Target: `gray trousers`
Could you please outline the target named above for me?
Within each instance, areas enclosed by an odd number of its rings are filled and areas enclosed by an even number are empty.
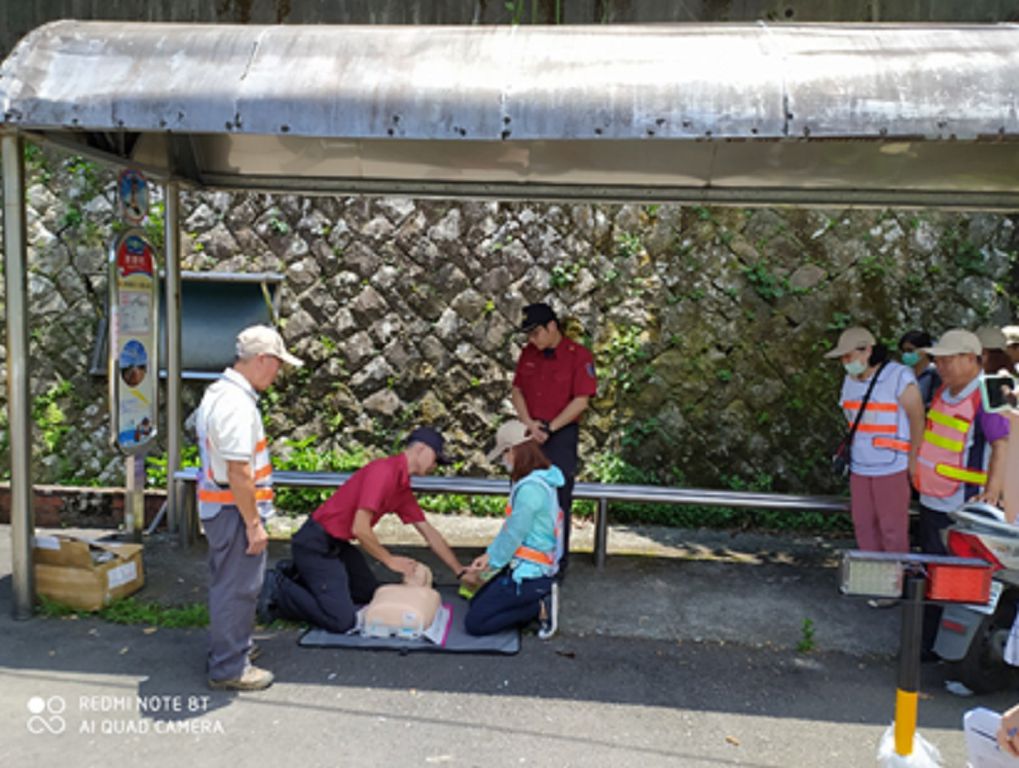
[[[213,680],[238,679],[249,664],[247,656],[251,648],[257,599],[263,582],[267,557],[267,550],[256,556],[246,555],[247,539],[243,518],[236,506],[224,506],[216,516],[202,521],[208,542],[209,586],[209,636],[208,677]]]

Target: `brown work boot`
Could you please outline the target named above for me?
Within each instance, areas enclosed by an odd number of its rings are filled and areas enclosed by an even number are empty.
[[[211,689],[221,690],[256,691],[265,689],[272,685],[274,677],[270,671],[259,668],[249,664],[241,676],[235,679],[221,680],[208,679],[208,684]]]

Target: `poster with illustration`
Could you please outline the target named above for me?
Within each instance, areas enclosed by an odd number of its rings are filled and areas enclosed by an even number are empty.
[[[117,188],[120,213],[121,217],[130,224],[137,225],[146,217],[149,209],[149,201],[148,182],[140,172],[134,169],[125,169],[119,175]]]
[[[158,283],[154,251],[139,230],[129,230],[115,240],[110,257],[111,314],[110,333],[110,397],[114,442],[124,453],[138,453],[156,436],[158,367],[155,354]]]

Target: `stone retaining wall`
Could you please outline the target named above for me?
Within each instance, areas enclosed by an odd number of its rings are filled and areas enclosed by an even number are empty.
[[[860,321],[892,343],[907,329],[1009,322],[1017,235],[1013,218],[994,215],[888,211],[732,209],[669,205],[590,205],[242,195],[212,192],[185,195],[183,269],[284,272],[282,311],[285,338],[310,365],[286,376],[264,402],[277,455],[301,466],[323,451],[368,456],[392,450],[408,427],[429,421],[446,429],[467,473],[488,474],[481,456],[499,420],[511,411],[507,395],[521,338],[512,331],[525,302],[548,299],[571,319],[569,328],[595,351],[601,387],[582,431],[587,476],[607,481],[672,482],[708,487],[753,487],[815,492],[834,490],[825,465],[841,422],[834,404],[841,375],[837,364],[821,358],[842,327]],[[104,379],[86,373],[97,324],[104,313],[106,242],[115,230],[111,175],[86,162],[31,152],[29,203],[32,382],[38,482],[121,483],[123,461],[109,449]],[[148,226],[155,240],[161,239],[158,204]],[[184,395],[190,409],[201,389],[189,384]],[[6,421],[0,434],[0,455],[6,467]],[[289,449],[283,439],[305,442]]]

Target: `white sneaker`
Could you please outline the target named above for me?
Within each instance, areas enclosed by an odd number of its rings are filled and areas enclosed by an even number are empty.
[[[970,697],[974,695],[974,691],[969,688],[963,683],[958,681],[946,680],[945,683],[945,687],[948,692],[956,696],[963,697]]]
[[[274,677],[270,671],[259,668],[249,664],[239,678],[224,680],[214,680],[209,677],[208,684],[211,689],[221,690],[256,691],[266,689],[272,685]]]
[[[559,594],[559,584],[553,580],[551,587],[551,591],[541,600],[539,618],[539,628],[537,634],[538,638],[542,640],[547,640],[551,638],[556,634],[558,626]]]

